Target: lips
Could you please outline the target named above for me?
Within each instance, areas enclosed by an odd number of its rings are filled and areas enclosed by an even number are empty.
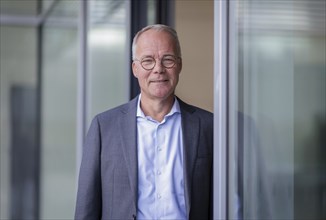
[[[161,83],[168,82],[168,80],[152,80],[149,82],[154,83]]]

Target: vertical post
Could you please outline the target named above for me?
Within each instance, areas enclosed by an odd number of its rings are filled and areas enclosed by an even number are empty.
[[[86,133],[87,127],[87,86],[86,81],[88,67],[87,50],[87,42],[88,20],[88,0],[80,0],[79,25],[78,24],[79,48],[78,70],[77,81],[77,121],[76,150],[77,158],[76,156],[77,175],[79,172],[79,167],[81,162],[83,141]]]
[[[140,29],[144,27],[148,24],[147,20],[147,16],[148,10],[147,1],[139,1],[131,0],[130,6],[131,8],[130,13],[130,17],[131,21],[130,22],[130,32],[131,36],[130,47],[131,48],[133,37]],[[131,66],[130,68],[130,99],[134,98],[136,96],[140,93],[140,89],[139,87],[138,80],[133,76]],[[130,64],[132,61],[132,50],[130,53]]]
[[[41,165],[42,149],[41,145],[42,129],[41,124],[42,126],[42,91],[43,85],[42,81],[43,77],[42,73],[43,65],[43,28],[45,21],[43,18],[40,23],[38,21],[37,30],[37,49],[36,47],[37,53],[37,77],[36,100],[36,143],[37,149],[35,157],[36,157],[36,162],[37,166],[35,171],[37,174],[35,178],[35,187],[39,190],[36,190],[35,206],[37,207],[35,216],[36,220],[41,218],[41,209],[40,205],[41,195],[40,189],[41,187]],[[43,1],[38,0],[37,3],[37,8],[38,18],[42,15],[45,10],[43,7]]]
[[[175,25],[174,23],[175,17],[175,0],[157,0],[156,9],[156,23],[168,25],[172,27],[176,26]]]
[[[238,131],[240,127],[239,125],[238,89],[238,26],[237,22],[238,16],[238,6],[237,8],[238,1],[229,1],[228,10],[228,53],[228,92],[228,138],[228,176],[228,208],[227,213],[229,219],[243,219],[242,214],[243,203],[242,200],[242,177],[240,177],[240,172],[239,168],[243,166],[240,161],[243,154],[238,154],[243,152],[243,148],[239,149],[242,144]]]
[[[42,80],[43,58],[43,32],[44,20],[41,21],[43,22],[39,22],[37,28],[37,49],[36,47],[37,53],[37,77],[36,100],[36,137],[36,141],[37,149],[35,157],[36,157],[36,165],[37,163],[36,171],[37,175],[35,178],[35,187],[39,190],[35,190],[37,194],[35,200],[35,204],[37,208],[35,218],[40,219],[41,211],[40,203],[41,197],[40,191],[41,185],[41,165],[42,149],[41,145],[42,129],[41,125],[42,119],[42,87],[43,85]],[[43,13],[43,5],[42,1],[37,1],[37,8],[38,16]]]
[[[228,53],[227,55],[228,41],[227,28],[228,0],[220,0],[218,1],[214,1],[214,196],[214,210],[213,214],[215,219],[227,219],[227,203],[228,205],[227,196],[227,163],[228,159],[227,148],[227,119],[228,115],[227,112],[227,86],[228,82],[227,78],[228,62]]]

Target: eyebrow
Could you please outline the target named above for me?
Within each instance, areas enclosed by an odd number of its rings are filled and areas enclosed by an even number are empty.
[[[154,58],[154,56],[150,55],[145,55],[141,57],[141,59],[148,58]],[[177,57],[176,55],[172,54],[164,54],[162,57],[170,56]]]

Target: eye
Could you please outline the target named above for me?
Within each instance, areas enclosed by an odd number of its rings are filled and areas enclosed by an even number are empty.
[[[143,60],[141,61],[144,65],[151,64],[156,61],[152,58],[143,58],[145,59],[141,59]]]
[[[162,60],[164,66],[168,67],[172,67],[175,63],[176,61],[175,57],[171,56],[165,56]]]
[[[166,63],[173,63],[175,61],[172,59],[163,59],[163,62]]]
[[[141,62],[142,67],[147,70],[149,70],[153,68],[154,68],[156,62],[154,58],[152,57],[144,57]]]

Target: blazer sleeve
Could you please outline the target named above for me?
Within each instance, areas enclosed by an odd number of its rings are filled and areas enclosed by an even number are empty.
[[[75,219],[80,220],[101,219],[102,208],[101,189],[101,172],[100,167],[101,142],[100,125],[97,117],[95,117],[92,122],[89,131],[88,131],[83,149],[82,161],[81,163],[79,175],[77,197],[75,213]]]

